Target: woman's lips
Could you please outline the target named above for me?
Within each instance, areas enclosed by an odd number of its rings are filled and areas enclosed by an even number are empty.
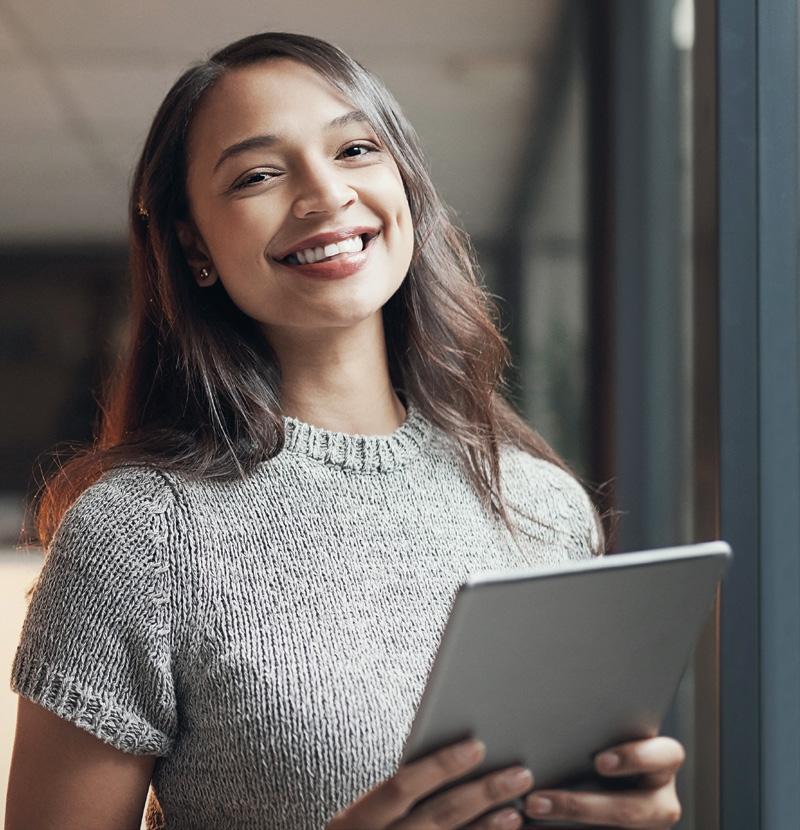
[[[369,240],[363,249],[357,252],[345,252],[337,254],[329,259],[309,264],[288,264],[284,262],[277,263],[293,272],[312,277],[327,279],[339,279],[347,277],[359,271],[365,264],[370,255],[374,242],[381,235],[379,234]]]

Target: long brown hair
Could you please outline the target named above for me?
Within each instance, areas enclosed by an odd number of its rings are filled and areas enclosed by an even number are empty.
[[[176,222],[189,216],[186,188],[186,138],[195,110],[203,97],[226,71],[276,58],[290,58],[311,67],[364,112],[398,165],[414,224],[414,251],[407,277],[383,309],[391,382],[431,421],[455,439],[467,475],[486,506],[514,532],[501,493],[499,449],[506,442],[567,470],[566,464],[541,437],[522,420],[505,399],[504,373],[509,363],[509,350],[497,327],[498,310],[482,286],[468,238],[451,220],[431,181],[416,134],[392,96],[377,78],[335,46],[310,36],[285,33],[262,33],[241,39],[187,70],[174,84],[156,113],[133,177],[130,204],[131,335],[127,351],[104,399],[97,437],[94,445],[70,459],[44,486],[37,506],[36,525],[40,541],[47,546],[70,503],[106,470],[125,464],[147,464],[203,478],[229,478],[243,475],[282,450],[284,437],[279,401],[280,365],[257,324],[234,305],[220,282],[201,290],[195,283],[176,234]]]

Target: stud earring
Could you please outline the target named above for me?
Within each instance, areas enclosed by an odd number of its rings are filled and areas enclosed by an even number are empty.
[[[199,272],[200,279],[204,281],[208,279],[210,275],[210,273],[208,269],[204,267]]]

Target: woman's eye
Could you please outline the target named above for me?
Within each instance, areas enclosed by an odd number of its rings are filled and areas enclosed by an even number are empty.
[[[234,184],[233,189],[240,189],[253,186],[268,181],[276,175],[267,171],[256,171],[249,174]]]
[[[356,158],[378,150],[377,148],[370,144],[364,143],[358,143],[348,146],[342,150],[342,154],[349,158]]]

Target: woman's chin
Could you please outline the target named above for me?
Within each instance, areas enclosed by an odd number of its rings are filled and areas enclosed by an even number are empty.
[[[355,329],[361,327],[368,328],[377,324],[382,324],[381,310],[382,304],[353,301],[341,303],[311,306],[302,311],[298,309],[296,313],[281,320],[260,320],[262,329],[268,336],[270,331],[284,330],[288,336],[289,332],[302,336],[315,331]]]
[[[360,285],[351,284],[351,290],[341,292],[341,296],[329,300],[320,310],[332,324],[348,326],[360,324],[378,315],[385,304],[396,291],[399,286],[383,286],[381,291],[376,291],[374,284],[365,283]],[[315,316],[312,311],[309,316]]]
[[[362,305],[352,304],[346,307],[337,309],[331,309],[328,314],[329,325],[344,328],[350,328],[369,325],[379,319],[382,305],[366,304]]]

